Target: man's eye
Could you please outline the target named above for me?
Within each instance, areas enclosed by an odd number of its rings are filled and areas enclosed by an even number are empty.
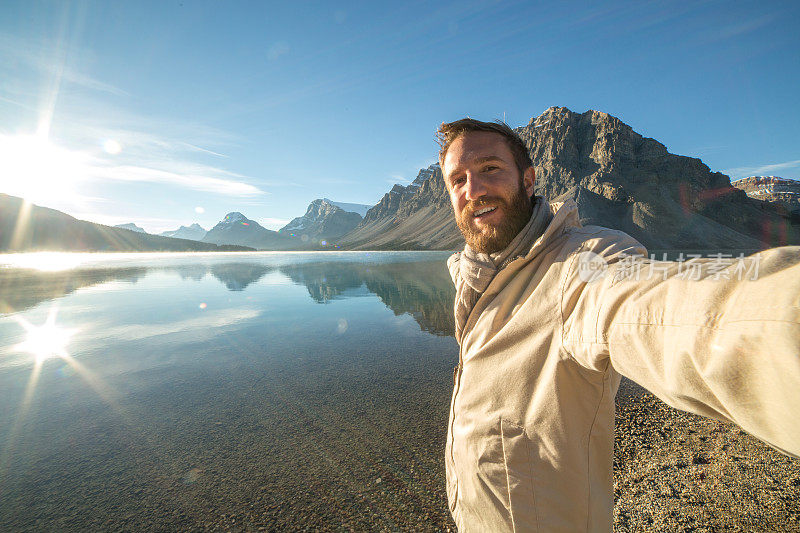
[[[495,165],[489,165],[484,168],[484,171],[489,172],[487,171],[492,171],[498,169],[499,167]]]
[[[453,186],[459,185],[465,182],[466,180],[466,178],[462,177],[458,178],[457,178],[452,181]]]

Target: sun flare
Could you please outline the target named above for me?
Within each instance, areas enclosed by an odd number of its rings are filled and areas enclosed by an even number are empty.
[[[88,254],[84,253],[62,252],[33,252],[29,253],[7,254],[0,261],[0,267],[7,265],[16,268],[24,268],[50,272],[73,269],[88,260]]]
[[[20,324],[24,327],[27,332],[26,340],[14,347],[14,351],[28,353],[34,356],[36,363],[41,363],[46,360],[55,357],[65,358],[69,357],[66,349],[75,330],[58,327],[55,322],[56,312],[53,308],[44,324],[40,326],[33,325],[23,319],[19,319]]]
[[[92,161],[91,155],[61,147],[51,142],[45,137],[37,135],[0,135],[0,156],[4,174],[8,179],[4,181],[2,193],[22,197],[34,203],[56,200],[73,197],[76,193],[76,185],[88,176]]]

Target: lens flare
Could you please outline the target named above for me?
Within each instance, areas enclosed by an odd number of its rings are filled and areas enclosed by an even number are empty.
[[[70,367],[72,373],[79,375],[113,410],[119,414],[125,424],[131,427],[137,427],[131,416],[122,409],[115,399],[115,392],[106,385],[91,371],[80,363],[67,352],[67,346],[76,329],[69,329],[55,325],[57,310],[55,304],[50,310],[47,320],[42,326],[35,326],[21,317],[15,317],[16,321],[27,331],[27,337],[25,341],[12,347],[12,351],[32,354],[34,358],[32,370],[16,415],[7,434],[5,445],[0,449],[0,487],[2,487],[13,455],[16,440],[29,412],[36,387],[46,361],[51,358],[58,357]]]
[[[105,151],[110,154],[115,155],[119,154],[123,150],[121,145],[118,141],[111,139],[105,141],[103,146]]]
[[[46,360],[55,357],[59,357],[64,358],[68,357],[66,349],[71,337],[76,331],[56,326],[55,321],[56,312],[54,308],[49,315],[46,322],[40,326],[34,326],[26,321],[20,320],[21,325],[27,330],[27,337],[25,341],[15,346],[14,351],[30,353],[34,356],[37,363],[41,363]]]

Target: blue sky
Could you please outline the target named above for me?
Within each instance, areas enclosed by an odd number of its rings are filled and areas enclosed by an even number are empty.
[[[736,177],[758,174],[800,179],[800,42],[798,2],[500,2],[279,2],[159,1],[45,2],[4,0],[0,5],[0,192],[22,196],[81,218],[113,224],[133,221],[154,233],[197,221],[208,229],[230,211],[240,211],[274,230],[300,214],[315,197],[374,205],[393,183],[407,183],[436,158],[435,129],[439,123],[467,116],[487,120],[504,117],[511,126],[521,126],[553,104],[581,112],[594,108],[615,115],[644,135],[662,141],[672,153],[701,157],[708,166]]]

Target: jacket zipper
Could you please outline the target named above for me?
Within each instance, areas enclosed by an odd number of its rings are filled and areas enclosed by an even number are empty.
[[[453,495],[454,509],[458,506],[459,488],[459,483],[454,454],[454,433],[455,411],[455,406],[460,386],[460,379],[463,368],[462,359],[462,345],[459,341],[459,361],[457,365],[454,369],[453,380],[454,391],[452,401],[450,416],[450,426],[449,430],[450,440],[449,444],[450,450],[450,462],[452,466],[452,473],[455,483],[454,493]]]
[[[454,438],[455,406],[460,386],[460,380],[463,370],[463,341],[465,334],[468,330],[474,309],[489,290],[497,279],[497,274],[490,282],[485,291],[481,295],[468,316],[462,331],[462,338],[459,342],[459,363],[454,369],[454,390],[451,407],[449,432],[450,436],[450,461],[453,466],[453,475],[455,479],[455,490],[454,499],[455,505],[457,508],[459,491],[458,478],[454,456]],[[546,242],[548,242],[564,233],[563,227],[549,236],[547,240],[543,239],[545,235],[555,219],[556,212],[542,235],[534,242],[534,244],[525,256],[518,256],[506,261],[502,268],[498,268],[498,272],[506,268],[517,260],[525,258],[531,260],[534,256],[530,253],[536,248],[543,248]]]
[[[456,507],[458,504],[459,485],[454,454],[454,437],[455,407],[458,394],[460,387],[460,380],[463,370],[463,342],[465,334],[468,330],[467,326],[471,325],[471,319],[475,316],[473,312],[482,298],[483,298],[497,278],[497,275],[490,282],[483,294],[481,295],[468,316],[462,331],[462,338],[459,342],[459,360],[458,364],[454,369],[453,381],[454,383],[454,390],[451,407],[449,432],[450,436],[450,461],[453,467],[453,476],[455,480],[455,489],[454,500]],[[514,257],[511,261],[507,261],[503,268],[507,267],[513,262],[522,257]]]

